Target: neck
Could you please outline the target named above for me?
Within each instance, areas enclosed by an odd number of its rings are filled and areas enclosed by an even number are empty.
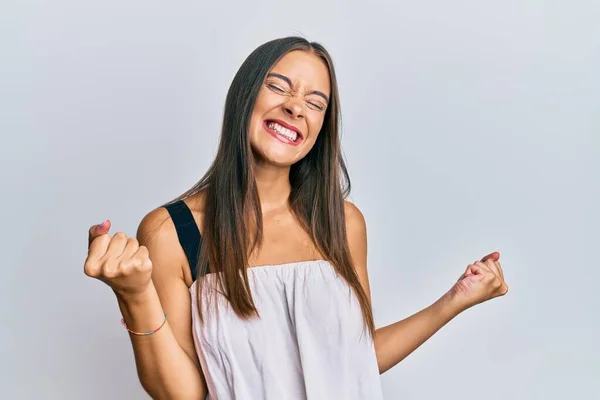
[[[266,213],[270,211],[287,205],[288,200],[291,190],[291,186],[289,180],[290,167],[280,167],[263,163],[257,163],[255,170],[255,174],[257,189],[259,196],[263,213]]]

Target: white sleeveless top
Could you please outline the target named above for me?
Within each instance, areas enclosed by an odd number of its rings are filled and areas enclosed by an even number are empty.
[[[229,400],[318,400],[379,400],[383,398],[373,341],[363,324],[361,309],[355,295],[343,278],[339,277],[329,262],[319,260],[255,267],[247,269],[252,293],[260,318],[245,320],[239,318],[222,295],[217,295],[217,309],[208,298],[216,287],[215,274],[209,274],[199,278],[191,287],[193,333],[195,345],[208,388],[208,399]],[[202,284],[204,323],[200,323],[196,298],[197,287]]]

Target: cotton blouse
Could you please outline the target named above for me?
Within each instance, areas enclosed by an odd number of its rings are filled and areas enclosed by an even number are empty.
[[[307,399],[379,400],[383,398],[373,339],[364,325],[360,304],[350,287],[327,260],[314,260],[247,268],[251,293],[260,317],[246,320],[239,318],[219,290],[215,272],[196,277],[196,270],[192,270],[194,282],[190,288],[192,299],[192,325],[194,342],[208,389],[208,400],[300,400]],[[192,224],[198,231],[190,210],[182,200],[166,207],[173,219],[181,243],[193,267],[197,258],[200,237],[199,232],[190,235]],[[195,299],[200,288],[202,293],[202,309],[204,321],[200,321],[198,303]]]

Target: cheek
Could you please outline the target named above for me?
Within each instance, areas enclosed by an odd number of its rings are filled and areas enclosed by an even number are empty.
[[[255,103],[250,122],[250,130],[251,134],[262,128],[263,117],[264,117],[268,110],[274,107],[273,100],[269,98],[268,93],[265,93],[264,88],[259,94]]]
[[[249,130],[249,134],[251,138],[256,135],[258,131],[262,128],[261,124],[262,125],[264,113],[259,109],[255,107],[255,108],[252,113],[250,121]]]
[[[312,132],[311,138],[311,142],[314,142],[320,133],[320,131],[322,128],[324,122],[323,118],[319,118],[309,122],[309,128],[310,132]]]
[[[251,117],[250,124],[250,135],[252,136],[256,133],[259,128],[260,130],[260,125],[262,121],[260,113],[257,113],[255,109]]]
[[[254,105],[254,109],[253,114],[263,114],[277,105],[278,101],[281,101],[281,96],[277,96],[272,93],[263,87],[259,92]]]

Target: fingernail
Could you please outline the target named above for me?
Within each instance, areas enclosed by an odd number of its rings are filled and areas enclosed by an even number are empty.
[[[106,220],[103,221],[103,222],[97,225],[99,228],[103,227],[106,222]]]

